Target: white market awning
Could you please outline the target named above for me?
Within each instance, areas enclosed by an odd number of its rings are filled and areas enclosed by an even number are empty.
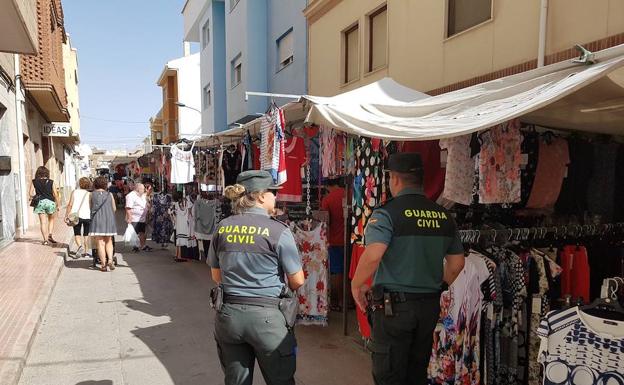
[[[307,118],[308,122],[337,128],[357,135],[396,140],[426,140],[457,136],[483,130],[517,117],[523,117],[523,121],[554,128],[569,129],[611,134],[624,134],[624,45],[595,53],[595,64],[588,65],[569,60],[433,97],[408,89],[388,79],[337,96],[326,98],[310,96],[301,97],[312,102]],[[395,85],[402,88],[402,97],[395,97]]]

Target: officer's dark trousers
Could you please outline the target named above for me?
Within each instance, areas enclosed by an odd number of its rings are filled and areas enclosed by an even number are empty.
[[[426,299],[419,299],[393,305],[394,316],[390,317],[385,316],[384,309],[373,312],[372,338],[368,345],[372,355],[374,381],[376,385],[427,385],[427,368],[432,350],[433,332],[440,314],[439,298],[428,298]]]
[[[284,317],[278,309],[257,306],[233,304],[224,304],[222,310],[217,314],[215,324],[215,336],[220,360],[225,376],[225,385],[251,385],[253,381],[253,373],[256,358],[267,385],[295,385],[294,376],[296,368],[296,340],[293,332],[288,331]]]

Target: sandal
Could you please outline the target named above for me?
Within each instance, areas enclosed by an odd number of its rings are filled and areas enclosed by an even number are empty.
[[[52,235],[50,234],[48,237],[48,241],[53,244],[59,243],[57,241],[53,239]]]
[[[113,262],[111,262],[113,261],[109,262],[108,266],[111,271],[115,270],[115,266]]]
[[[107,270],[106,266],[102,266],[101,268],[100,266],[100,271],[103,272],[107,272]]]
[[[42,245],[47,246],[49,245],[49,242],[48,241],[44,241],[43,240]]]

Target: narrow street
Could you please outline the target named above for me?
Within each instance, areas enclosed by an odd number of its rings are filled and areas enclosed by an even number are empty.
[[[20,381],[21,385],[40,384],[90,384],[94,385],[127,384],[222,384],[223,380],[213,337],[214,313],[208,304],[208,295],[211,285],[209,267],[202,262],[174,263],[171,258],[173,250],[156,248],[152,253],[129,253],[118,240],[119,265],[115,271],[106,273],[92,269],[90,259],[68,259],[57,283],[33,344]],[[362,385],[371,384],[369,356],[358,343],[355,326],[350,326],[353,336],[343,337],[340,314],[332,316],[330,328],[298,327],[299,355],[296,379],[298,384],[344,384]],[[257,368],[254,384],[265,384]],[[121,223],[117,226],[120,232],[125,228]]]

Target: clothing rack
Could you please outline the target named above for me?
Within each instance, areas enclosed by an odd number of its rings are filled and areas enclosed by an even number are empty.
[[[460,237],[463,243],[478,243],[481,238],[490,238],[493,243],[498,239],[505,239],[508,241],[521,241],[541,239],[545,239],[547,235],[552,235],[558,239],[573,237],[592,236],[609,233],[615,230],[624,230],[624,223],[611,223],[613,224],[590,225],[576,225],[545,227],[517,228],[497,229],[475,230],[459,230]]]

